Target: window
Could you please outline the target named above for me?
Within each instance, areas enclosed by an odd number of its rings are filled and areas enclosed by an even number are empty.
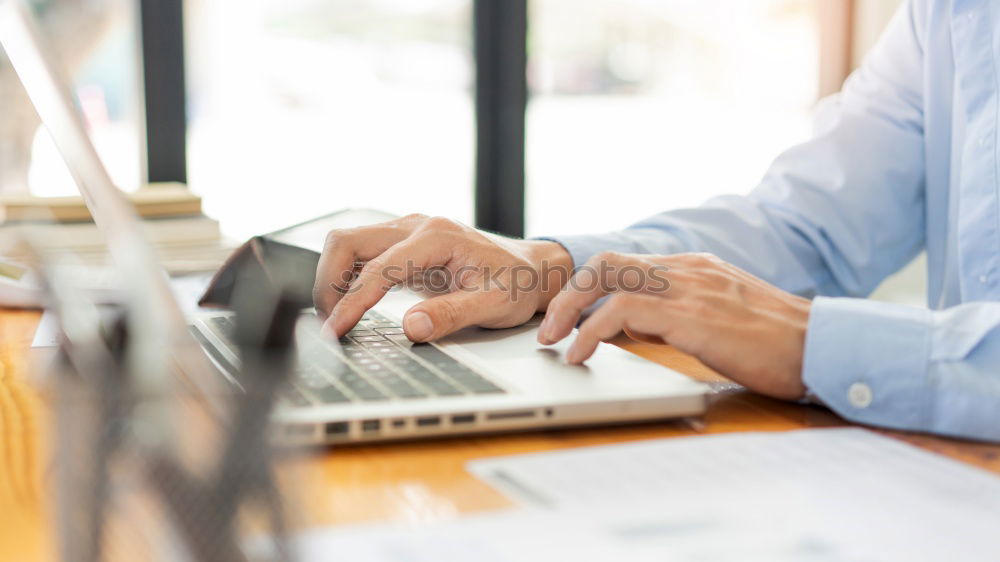
[[[347,207],[373,207],[399,213],[422,211],[472,220],[473,121],[470,0],[252,0],[235,4],[210,0],[188,0],[185,6],[189,92],[189,183],[204,196],[208,213],[221,219],[225,230],[243,237]]]
[[[214,0],[185,0],[188,180],[205,198],[205,209],[239,238],[340,208],[370,206],[396,212],[427,211],[471,222],[474,196],[473,5],[484,0],[250,0],[236,4]],[[811,109],[817,94],[819,50],[818,0],[530,0],[527,76],[530,92],[527,114],[527,235],[619,228],[655,210],[694,205],[715,194],[750,190],[777,153],[809,135]],[[92,56],[75,68],[80,96],[98,145],[118,183],[133,188],[141,171],[136,121],[135,68],[135,2],[108,0],[98,4],[119,17],[94,39],[73,42],[92,46]],[[54,149],[36,153],[37,184],[45,194],[73,190],[50,178]]]
[[[530,91],[527,126],[527,230],[530,235],[601,231],[621,228],[659,210],[696,205],[715,194],[747,192],[754,187],[772,159],[784,149],[809,136],[811,111],[817,95],[819,47],[816,0],[535,0],[531,3],[528,76]]]

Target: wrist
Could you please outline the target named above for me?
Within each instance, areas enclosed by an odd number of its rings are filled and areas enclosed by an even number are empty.
[[[536,310],[540,312],[545,311],[549,303],[569,280],[572,275],[574,266],[572,256],[562,245],[557,242],[545,240],[526,240],[521,241],[530,260],[538,274],[538,293],[539,301]]]

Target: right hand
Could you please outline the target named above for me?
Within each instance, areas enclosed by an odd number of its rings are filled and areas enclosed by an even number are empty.
[[[316,310],[325,318],[324,333],[341,337],[354,327],[368,309],[372,307],[395,285],[422,283],[429,298],[413,306],[403,317],[403,328],[408,338],[417,342],[435,340],[467,326],[502,328],[520,325],[545,308],[572,273],[572,259],[563,247],[556,242],[515,240],[480,231],[445,218],[410,215],[394,220],[370,226],[330,231],[319,264],[313,293]]]

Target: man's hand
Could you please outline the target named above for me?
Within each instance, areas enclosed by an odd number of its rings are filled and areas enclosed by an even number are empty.
[[[563,291],[550,303],[538,337],[540,343],[552,344],[568,336],[584,310],[605,295],[611,295],[608,301],[580,326],[578,336],[568,351],[567,361],[581,363],[593,354],[599,342],[611,338],[623,330],[635,339],[667,343],[697,357],[710,367],[757,392],[784,399],[798,399],[806,393],[801,377],[805,337],[812,302],[783,291],[714,256],[705,254],[680,254],[666,257],[606,253],[595,257],[577,272]]]
[[[403,318],[403,327],[409,339],[420,342],[439,338],[465,327],[475,325],[492,328],[512,327],[523,323],[545,308],[569,277],[573,260],[559,244],[552,242],[513,240],[482,232],[444,218],[411,215],[376,225],[330,232],[318,266],[314,295],[317,312],[327,317],[324,330],[339,337],[353,328],[367,310],[373,306],[395,285],[406,284],[430,297],[409,310]]]

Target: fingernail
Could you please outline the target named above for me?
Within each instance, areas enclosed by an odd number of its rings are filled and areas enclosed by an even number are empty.
[[[429,316],[425,312],[418,311],[412,313],[407,316],[404,322],[404,329],[412,341],[423,341],[431,337],[435,328]]]

